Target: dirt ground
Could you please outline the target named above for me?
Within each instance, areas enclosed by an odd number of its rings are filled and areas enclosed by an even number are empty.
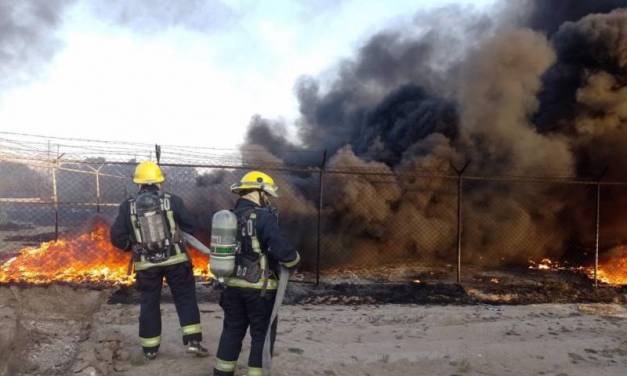
[[[627,368],[627,304],[459,305],[336,305],[302,304],[285,306],[281,314],[275,360],[275,376],[313,375],[390,375],[624,375]],[[109,304],[111,292],[58,286],[21,288],[0,288],[0,375],[138,375],[175,375],[183,376],[210,375],[221,327],[222,311],[216,303],[200,303],[206,343],[212,354],[209,358],[195,358],[187,356],[181,343],[175,309],[171,303],[163,303],[163,344],[158,360],[146,363],[142,358],[137,339],[138,307],[134,304]],[[238,375],[245,375],[246,345],[238,369]]]

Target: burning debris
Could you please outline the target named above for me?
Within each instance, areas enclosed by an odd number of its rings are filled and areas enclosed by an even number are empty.
[[[627,246],[620,246],[606,253],[603,258],[599,263],[597,274],[598,280],[609,285],[627,285]],[[557,271],[566,271],[576,273],[581,273],[587,275],[590,279],[594,279],[594,266],[571,266],[567,261],[560,262],[546,258],[539,261],[529,260],[529,269],[534,270],[559,272]]]
[[[597,278],[602,282],[614,285],[627,285],[627,246],[620,246],[603,255],[605,256],[600,260]]]
[[[552,260],[547,258],[543,258],[543,259],[537,262],[533,260],[529,260],[529,269],[540,270],[555,270],[553,271],[569,269],[566,267],[562,266],[558,263],[553,261]]]
[[[63,235],[57,240],[42,243],[39,247],[22,249],[17,255],[4,262],[0,267],[0,284],[14,283],[19,284],[39,284],[44,285],[59,282],[74,284],[86,284],[100,286],[126,286],[134,284],[134,276],[130,267],[130,260],[131,254],[120,250],[111,245],[109,238],[109,231],[110,227],[106,221],[96,216],[91,222],[85,232],[76,236]],[[207,279],[211,277],[208,268],[208,257],[191,248],[189,252],[194,266],[194,273],[198,278]]]

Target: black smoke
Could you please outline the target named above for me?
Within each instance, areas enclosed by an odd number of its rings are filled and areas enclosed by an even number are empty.
[[[413,27],[418,35],[410,37],[397,30],[384,31],[374,36],[360,48],[355,58],[341,63],[338,68],[337,79],[329,84],[311,77],[303,77],[297,82],[296,90],[302,116],[298,121],[299,135],[303,145],[296,146],[285,139],[281,130],[284,125],[258,117],[253,118],[247,137],[247,143],[263,146],[285,161],[285,151],[293,154],[289,163],[318,165],[319,156],[305,155],[302,162],[294,151],[317,151],[326,150],[331,156],[344,146],[351,145],[356,154],[369,160],[384,160],[391,165],[399,164],[403,153],[414,143],[435,132],[441,132],[453,138],[456,133],[457,114],[455,104],[447,98],[451,93],[447,84],[449,75],[453,74],[458,60],[443,53],[440,46],[445,42],[463,49],[462,36],[450,35],[431,29],[418,33],[423,26],[417,21]],[[481,29],[486,22],[482,17],[471,21],[466,31]],[[460,13],[447,8],[440,13],[461,17]],[[402,146],[394,141],[403,138]]]
[[[583,176],[592,176],[598,174],[611,164],[608,176],[618,179],[625,178],[624,168],[626,168],[622,128],[627,115],[620,105],[625,99],[625,86],[627,82],[627,10],[622,9],[606,14],[594,14],[587,16],[576,22],[565,22],[553,36],[552,41],[558,55],[558,61],[544,76],[544,91],[540,94],[541,106],[536,118],[536,123],[541,131],[565,134],[574,139],[578,157],[578,175]]]
[[[74,0],[48,0],[44,1],[30,0],[11,1],[3,0],[0,4],[0,86],[13,85],[29,80],[32,76],[38,74],[44,66],[62,46],[61,41],[55,36],[55,32],[61,21],[65,10]]]
[[[542,32],[552,35],[566,22],[575,22],[588,15],[609,13],[613,10],[627,6],[627,1],[623,0],[536,0],[532,2],[533,6],[533,10],[528,23],[529,27]]]
[[[537,1],[516,4],[502,3],[502,7],[486,15],[455,7],[434,13],[431,18],[420,12],[413,24],[376,34],[357,51],[355,58],[339,63],[335,80],[327,81],[305,76],[296,84],[301,116],[296,122],[301,142],[288,141],[283,132],[285,125],[257,117],[252,120],[246,142],[262,147],[283,163],[316,166],[318,159],[304,153],[325,150],[331,155],[329,167],[411,173],[434,171],[453,173],[449,166],[472,160],[468,173],[483,175],[570,176],[588,177],[600,168],[601,160],[613,162],[618,156],[627,161],[625,126],[625,45],[627,14],[615,9],[626,5],[625,1]],[[441,179],[381,182],[369,176],[331,176],[325,209],[329,246],[340,243],[346,260],[365,260],[383,249],[399,255],[448,253],[454,244],[454,195],[449,195],[452,182]],[[560,256],[569,243],[574,248],[589,246],[589,240],[577,235],[588,223],[567,220],[577,202],[587,199],[586,192],[525,184],[475,183],[466,188],[466,247],[475,259],[499,261],[526,261],[528,257],[551,254]],[[527,4],[527,18],[518,17],[523,4]],[[591,218],[591,212],[581,208],[580,217]]]

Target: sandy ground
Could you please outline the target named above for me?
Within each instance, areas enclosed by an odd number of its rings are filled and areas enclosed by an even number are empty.
[[[625,375],[627,368],[627,306],[618,304],[546,304],[521,306],[472,305],[466,306],[375,305],[293,305],[284,307],[279,328],[274,375],[385,375],[389,376],[434,375]],[[175,375],[183,376],[210,375],[221,327],[222,311],[215,303],[202,303],[201,308],[206,344],[213,355],[208,358],[194,358],[184,354],[174,306],[165,302],[162,306],[164,330],[162,350],[158,359],[148,363],[143,360],[137,341],[138,306],[105,303],[109,293],[52,286],[48,288],[0,288],[0,375]],[[245,375],[246,345],[238,369],[238,375]]]

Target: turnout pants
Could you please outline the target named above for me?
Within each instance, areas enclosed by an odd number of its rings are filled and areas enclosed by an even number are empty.
[[[155,267],[137,272],[137,287],[141,294],[141,299],[139,323],[139,334],[142,346],[145,352],[150,351],[157,351],[160,345],[161,325],[160,298],[164,276],[170,288],[177,312],[183,336],[183,343],[187,344],[190,340],[202,340],[202,333],[200,323],[200,318],[195,291],[195,281],[190,261],[173,265],[161,267]]]
[[[267,290],[265,296],[261,297],[261,291],[257,289],[228,287],[221,293],[220,304],[224,311],[223,329],[218,349],[216,366],[214,370],[214,376],[229,376],[233,375],[247,329],[250,328],[251,342],[251,348],[248,361],[248,376],[262,375],[262,355],[264,342],[276,295],[275,291]],[[273,348],[276,333],[276,320],[272,327],[271,339]]]

